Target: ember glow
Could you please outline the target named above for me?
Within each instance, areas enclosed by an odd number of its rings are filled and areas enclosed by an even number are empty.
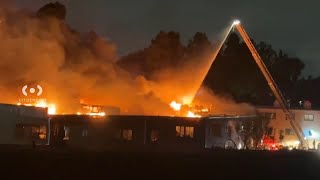
[[[106,115],[105,112],[101,112],[99,113],[89,113],[86,115],[95,116],[105,116]]]
[[[203,108],[205,109],[201,109],[201,112],[209,112],[209,109],[207,108]]]
[[[191,117],[196,118],[196,117],[200,117],[202,116],[192,113],[194,112],[188,111],[187,116],[187,117]]]

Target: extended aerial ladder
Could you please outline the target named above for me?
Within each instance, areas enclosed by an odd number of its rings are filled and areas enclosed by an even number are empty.
[[[291,113],[287,104],[280,90],[272,77],[265,64],[256,50],[254,46],[246,32],[243,27],[240,23],[241,22],[237,20],[233,22],[233,25],[238,31],[248,47],[254,59],[262,73],[266,80],[267,80],[268,84],[272,91],[277,101],[281,107],[286,117],[289,121],[299,140],[302,147],[303,148],[308,148],[308,144],[304,137],[305,137],[301,128],[297,123],[294,118],[293,114]]]

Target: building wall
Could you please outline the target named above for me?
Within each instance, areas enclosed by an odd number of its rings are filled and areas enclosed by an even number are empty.
[[[21,106],[6,104],[0,104],[0,144],[16,145],[31,144],[33,139],[32,130],[36,130],[33,127],[47,126],[47,116],[44,109],[40,108]],[[39,140],[39,144],[42,141],[46,144],[46,139]]]
[[[65,123],[59,123],[60,129],[65,126],[69,129],[69,140],[65,141],[66,145],[71,148],[76,148],[112,150],[126,151],[135,150],[142,150],[142,149],[158,151],[192,151],[202,149],[204,136],[203,132],[198,121],[184,118],[178,118],[150,116],[114,116],[101,119],[87,118],[80,122],[75,124],[71,124],[67,123],[68,119],[67,117]],[[53,118],[51,122],[53,127],[57,126],[58,121]],[[177,132],[177,128],[183,128],[183,132],[178,135]],[[192,128],[192,137],[187,136],[186,132],[191,133]],[[72,120],[77,122],[77,118],[75,115]],[[82,119],[82,116],[77,117]]]
[[[244,144],[236,129],[239,126],[240,120],[236,118],[232,119],[221,118],[196,118],[174,117],[152,116],[108,116],[100,118],[95,118],[88,116],[83,116],[71,115],[69,116],[56,116],[51,119],[52,134],[54,141],[65,145],[70,148],[82,148],[90,150],[112,150],[123,151],[138,150],[167,151],[198,151],[207,148],[212,148],[217,147],[224,148],[230,137],[233,140],[228,143],[233,143],[234,148],[243,148]],[[211,128],[218,126],[219,135]]]
[[[272,107],[268,108],[258,108],[257,110],[261,113],[274,114],[268,126],[273,128],[272,134],[277,142],[278,142],[285,146],[289,146],[296,147],[299,145],[299,141],[292,128],[290,124],[289,120],[286,119],[285,115],[282,110],[282,109]],[[315,140],[316,148],[320,142],[320,110],[298,109],[293,109],[290,111],[294,114],[295,120],[301,127],[306,138],[308,142],[309,148],[314,148],[313,143]],[[282,140],[280,138],[281,132],[284,136]]]
[[[14,118],[15,120],[15,116],[5,111],[0,111],[1,116],[0,117],[1,124],[0,127],[0,144],[10,144],[14,143],[14,137],[15,123]]]

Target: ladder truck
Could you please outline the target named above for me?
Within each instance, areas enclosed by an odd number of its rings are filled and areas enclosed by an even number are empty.
[[[233,27],[236,27],[237,30],[245,42],[258,66],[264,77],[268,83],[269,86],[277,101],[281,107],[286,117],[289,121],[299,140],[300,144],[300,146],[304,149],[308,149],[308,144],[306,140],[302,130],[298,123],[295,120],[293,115],[290,111],[288,106],[280,90],[272,77],[265,64],[258,53],[249,37],[238,19],[233,22]]]

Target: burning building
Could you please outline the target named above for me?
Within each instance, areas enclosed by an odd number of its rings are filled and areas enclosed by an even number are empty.
[[[153,67],[149,75],[142,73],[134,75],[120,65],[116,45],[108,40],[99,36],[95,32],[81,33],[74,30],[64,21],[66,10],[57,3],[47,5],[36,12],[28,12],[7,8],[0,8],[0,37],[2,41],[0,48],[0,59],[1,77],[11,77],[0,79],[0,92],[7,95],[0,98],[3,103],[22,105],[11,107],[17,109],[24,107],[39,109],[47,109],[50,116],[47,130],[50,137],[46,136],[50,143],[67,142],[71,144],[93,143],[98,142],[92,146],[115,142],[114,137],[124,138],[132,142],[137,142],[145,144],[151,139],[158,139],[157,134],[161,133],[161,144],[171,146],[182,143],[186,141],[199,147],[213,147],[217,145],[206,138],[205,121],[205,117],[214,117],[213,114],[254,114],[254,108],[246,104],[238,104],[214,95],[211,91],[202,86],[203,80],[222,45],[223,41],[216,48],[206,41],[202,51],[198,55],[193,48],[188,52],[184,52],[186,48],[179,46],[180,42],[179,34],[172,32],[161,32],[149,47],[145,49],[146,63]],[[162,58],[158,54],[165,54],[179,50],[178,56],[169,55]],[[149,128],[156,128],[156,124],[162,129],[157,131]],[[198,38],[205,39],[203,34],[197,34]],[[241,141],[235,141],[239,148]],[[138,130],[125,129],[127,126]],[[15,122],[19,118],[12,116]],[[176,62],[181,62],[181,64],[171,65]],[[175,140],[180,137],[181,142]],[[228,123],[220,127],[224,128]],[[26,128],[25,124],[20,126]],[[175,37],[171,39],[166,37]]]
[[[29,106],[0,104],[0,115],[2,118],[0,144],[29,145],[32,143],[43,145],[49,145],[53,147],[63,146],[67,148],[94,150],[129,151],[133,150],[171,151],[200,151],[205,149],[220,148],[227,148],[238,149],[249,148],[248,141],[248,137],[252,136],[252,129],[262,126],[253,125],[261,120],[259,116],[235,116],[227,115],[199,117],[163,116],[108,115],[97,112],[91,114],[49,115],[47,108]]]
[[[87,104],[91,106],[96,104],[119,107],[122,114],[132,115],[169,116],[173,115],[186,116],[199,116],[210,107],[206,105],[200,110],[194,111],[193,102],[198,91],[220,47],[213,47],[208,41],[199,56],[189,52],[183,52],[184,47],[178,47],[181,56],[166,59],[158,57],[163,50],[174,51],[169,44],[180,44],[179,34],[171,32],[159,34],[159,40],[155,40],[146,50],[147,59],[150,65],[155,67],[155,63],[160,63],[162,68],[152,71],[150,76],[143,73],[133,74],[121,65],[121,59],[117,53],[117,46],[112,42],[100,36],[94,32],[80,33],[70,27],[64,20],[66,9],[58,3],[51,3],[42,8],[37,12],[28,12],[13,8],[0,8],[0,37],[2,42],[0,46],[0,59],[1,77],[11,77],[0,79],[0,92],[7,95],[0,98],[1,103],[29,105],[48,108],[50,114],[86,114],[87,110],[83,112],[79,111],[79,104]],[[224,110],[229,109],[225,104],[236,104],[230,101],[221,106],[223,100],[208,93],[202,99],[210,99],[215,110],[228,114]],[[41,87],[41,97],[36,96],[31,98],[42,98],[42,102],[20,101],[21,97],[30,99],[31,94],[35,94],[36,87]],[[169,106],[173,101],[193,108],[184,112],[177,112]],[[185,62],[178,66],[165,66],[166,61],[177,62]],[[175,37],[167,46],[160,38]],[[113,114],[118,111],[109,109]],[[28,93],[23,94],[21,89]],[[178,59],[184,57],[188,59]]]
[[[6,104],[0,104],[0,115],[1,119],[0,132],[0,144],[15,145],[29,145],[33,142],[37,144],[43,144],[41,145],[47,144],[48,124],[48,118],[47,109],[43,108],[28,106],[22,106]]]

